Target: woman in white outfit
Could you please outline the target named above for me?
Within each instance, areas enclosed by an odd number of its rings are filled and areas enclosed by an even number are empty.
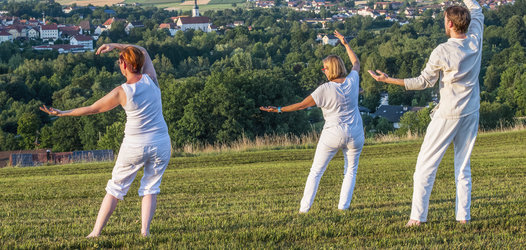
[[[108,181],[106,189],[107,193],[101,205],[93,230],[87,237],[98,237],[115,208],[117,204],[126,194],[139,169],[144,166],[144,172],[138,192],[142,199],[142,224],[141,233],[144,237],[149,235],[150,223],[156,208],[157,195],[160,191],[160,187],[162,177],[170,158],[171,150],[171,144],[166,123],[162,113],[161,94],[152,62],[146,50],[139,46],[119,44],[105,44],[98,49],[96,54],[106,53],[116,49],[121,50],[118,61],[121,72],[126,78],[126,82],[114,89],[105,96],[89,106],[63,111],[54,108],[43,106],[41,110],[51,115],[60,116],[80,116],[100,113],[108,111],[119,105],[125,110],[127,117],[124,138],[112,174],[112,179]]]
[[[359,158],[364,142],[364,134],[361,116],[358,109],[359,77],[360,64],[358,58],[340,33],[335,31],[335,35],[345,47],[350,60],[353,65],[351,73],[348,74],[342,59],[337,56],[331,55],[323,60],[323,71],[329,81],[319,86],[312,94],[305,98],[302,102],[283,107],[260,107],[261,110],[269,112],[289,112],[304,109],[316,105],[322,109],[325,124],[319,140],[311,169],[306,184],[303,198],[301,202],[300,213],[308,212],[314,200],[320,180],[329,162],[338,151],[342,149],[345,161],[343,181],[338,209],[345,210],[349,208],[355,184]]]

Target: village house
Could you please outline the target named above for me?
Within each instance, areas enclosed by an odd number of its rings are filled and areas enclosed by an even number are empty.
[[[76,45],[64,44],[60,44],[58,45],[47,45],[33,46],[32,48],[35,50],[55,50],[59,52],[60,54],[65,53],[75,53],[86,52],[86,50],[83,45]]]
[[[59,33],[58,26],[55,24],[52,24],[48,25],[41,25],[40,28],[40,38],[44,40],[57,40],[59,37]]]
[[[58,27],[59,33],[59,37],[63,39],[69,39],[74,36],[77,35],[82,34],[82,28],[79,26],[67,25],[69,26],[59,25]]]
[[[27,38],[32,39],[38,39],[40,36],[39,31],[34,27],[32,27],[27,30]]]
[[[128,22],[126,26],[125,25],[125,30],[126,34],[130,35],[128,34],[130,33],[132,29],[137,28],[141,28],[145,27],[143,23],[138,21],[134,21],[132,22]]]
[[[210,18],[204,16],[200,16],[199,9],[197,5],[197,0],[195,0],[194,5],[194,7],[192,11],[192,17],[186,17],[180,16],[182,17],[177,18],[177,26],[179,26],[182,31],[185,31],[189,29],[197,30],[201,30],[204,32],[210,32],[215,31],[215,30],[211,23]]]
[[[83,35],[74,35],[70,40],[70,45],[82,45],[84,49],[91,51],[93,50],[93,39],[91,36]]]
[[[85,34],[90,34],[91,32],[91,25],[89,20],[84,20],[80,22],[79,25],[82,29],[82,33]]]
[[[12,35],[8,32],[4,30],[0,30],[0,43],[8,41],[13,41],[13,39]]]
[[[181,29],[180,28],[176,23],[163,23],[159,25],[159,29],[165,29],[169,31],[170,36],[175,36],[176,32]]]
[[[322,40],[322,44],[324,45],[328,45],[335,46],[339,43],[339,39],[333,35],[331,34],[323,36]]]

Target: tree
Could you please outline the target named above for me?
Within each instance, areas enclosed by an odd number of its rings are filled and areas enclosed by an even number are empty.
[[[33,149],[36,147],[37,139],[37,135],[41,122],[37,115],[33,113],[25,113],[19,118],[18,122],[17,133],[22,137],[21,146],[26,149]]]
[[[513,114],[512,109],[509,105],[496,102],[491,103],[489,102],[481,102],[480,107],[480,128],[487,130],[496,128],[500,126],[505,127],[512,125],[513,119]]]
[[[122,142],[124,137],[124,133],[125,125],[123,122],[116,122],[111,125],[106,127],[106,132],[100,138],[97,143],[97,148],[100,149],[111,149],[115,153],[119,152],[120,146]]]

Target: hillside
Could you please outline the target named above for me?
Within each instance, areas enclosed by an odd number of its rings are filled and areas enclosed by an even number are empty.
[[[92,240],[83,238],[91,231],[101,201],[105,193],[104,188],[111,174],[112,163],[0,169],[0,248],[84,248],[88,247],[163,248],[305,248],[320,247],[351,248],[362,247],[385,248],[391,247],[456,248],[517,248],[526,245],[526,131],[515,131],[484,134],[479,136],[472,157],[473,190],[472,197],[472,222],[466,226],[457,224],[454,220],[455,191],[454,187],[453,148],[449,149],[438,171],[427,224],[418,228],[403,228],[409,216],[412,191],[412,175],[421,141],[414,141],[366,146],[361,157],[354,197],[349,211],[341,212],[336,209],[341,181],[343,158],[341,153],[331,162],[320,184],[320,188],[311,212],[305,215],[298,214],[299,204],[314,152],[314,149],[260,151],[173,158],[164,176],[156,214],[152,223],[152,237],[144,239],[139,237],[140,225],[140,200],[137,195],[138,179],[133,185],[124,201],[120,203],[100,238]]]

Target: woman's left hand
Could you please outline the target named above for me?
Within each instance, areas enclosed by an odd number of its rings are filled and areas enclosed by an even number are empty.
[[[345,40],[344,36],[336,30],[335,29],[334,34],[338,39],[339,39],[342,44],[346,44],[347,42]]]
[[[112,44],[104,44],[98,48],[96,52],[97,55],[104,53],[109,52],[116,48],[117,47]]]
[[[263,111],[270,112],[276,112],[276,113],[278,112],[278,108],[274,106],[268,106],[264,107],[262,105],[259,109]]]

